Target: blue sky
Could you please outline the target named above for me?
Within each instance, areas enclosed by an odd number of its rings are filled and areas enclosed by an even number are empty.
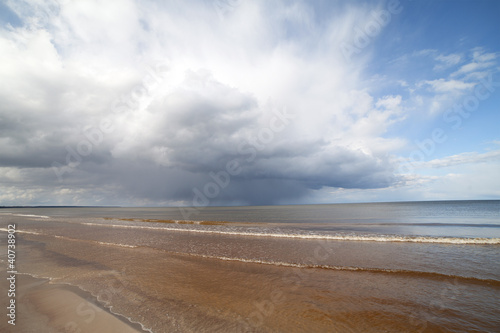
[[[50,1],[3,1],[0,5],[0,76],[0,205],[122,205],[143,206],[285,204],[416,200],[481,199],[500,199],[500,42],[500,1],[242,1],[238,0],[82,2]]]

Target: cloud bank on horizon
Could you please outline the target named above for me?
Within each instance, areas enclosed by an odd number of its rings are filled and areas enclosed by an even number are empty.
[[[496,1],[460,2],[438,1],[244,1],[240,0],[188,1],[78,1],[60,0],[30,1],[8,0],[0,6],[0,205],[131,205],[138,206],[229,205],[500,198],[500,46],[498,42],[500,3]]]

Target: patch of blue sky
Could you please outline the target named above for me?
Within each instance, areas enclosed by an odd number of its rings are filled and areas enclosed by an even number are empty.
[[[23,23],[21,19],[7,6],[2,2],[0,2],[0,25],[3,27],[11,26],[15,28],[16,27],[22,26]]]

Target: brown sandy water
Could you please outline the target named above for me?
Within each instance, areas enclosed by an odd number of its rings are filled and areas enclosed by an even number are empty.
[[[43,218],[0,215],[1,229],[9,223],[17,224],[17,271],[50,279],[52,284],[69,284],[90,292],[104,306],[153,332],[475,332],[498,332],[500,325],[500,284],[498,262],[499,246],[494,245],[429,244],[401,242],[348,241],[260,236],[197,231],[221,231],[211,226],[194,226],[201,229],[172,230],[162,229],[159,223],[126,221],[118,219],[88,218]],[[72,321],[79,324],[68,331],[83,332],[92,324],[92,307],[87,306],[74,313]],[[44,321],[19,307],[17,321],[34,326]],[[6,231],[0,233],[0,247],[6,248]],[[141,226],[154,226],[158,229],[148,229]],[[2,265],[7,266],[4,255]]]

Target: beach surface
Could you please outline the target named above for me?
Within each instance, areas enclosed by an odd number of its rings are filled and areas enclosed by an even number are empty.
[[[48,280],[34,278],[30,276],[19,274],[16,280],[16,285],[18,292],[16,299],[17,304],[16,325],[14,326],[4,321],[0,322],[0,331],[5,332],[19,332],[32,333],[45,332],[49,333],[56,332],[69,332],[92,333],[99,332],[122,333],[131,333],[144,332],[139,324],[132,324],[125,319],[113,314],[90,294],[76,287],[62,284],[50,284]]]

